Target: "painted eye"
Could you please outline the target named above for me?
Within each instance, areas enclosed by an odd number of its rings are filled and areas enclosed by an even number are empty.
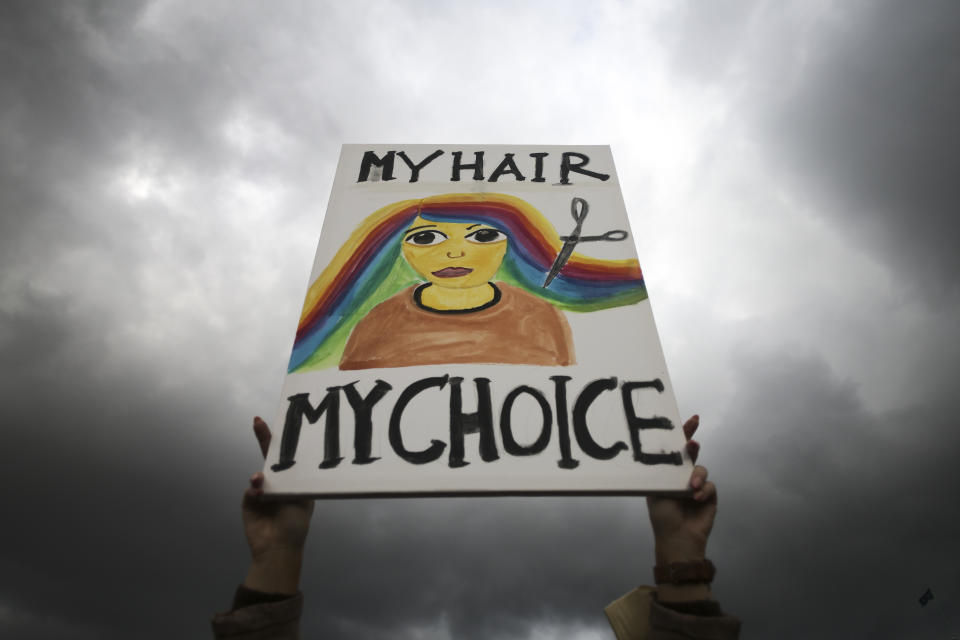
[[[423,230],[411,234],[405,238],[405,242],[410,244],[419,246],[436,245],[446,240],[447,236],[441,232],[433,230]]]
[[[490,228],[482,228],[484,229],[479,229],[465,236],[470,241],[476,243],[491,243],[506,239],[507,238],[506,234],[498,230]]]

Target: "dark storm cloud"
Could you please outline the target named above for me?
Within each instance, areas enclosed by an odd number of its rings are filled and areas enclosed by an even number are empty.
[[[865,250],[884,268],[893,271],[896,292],[888,298],[860,299],[860,286],[831,301],[829,286],[809,300],[810,318],[781,318],[781,348],[736,348],[729,358],[730,407],[723,420],[741,437],[711,443],[705,461],[739,473],[721,476],[721,520],[713,541],[732,564],[720,593],[725,604],[741,614],[755,637],[951,637],[960,625],[956,612],[960,586],[955,569],[960,562],[955,543],[960,525],[952,460],[960,443],[955,427],[957,362],[949,357],[955,340],[957,254],[956,181],[960,76],[956,75],[958,6],[943,2],[903,4],[884,2],[786,6],[743,3],[729,11],[688,11],[676,23],[675,65],[688,78],[738,91],[726,124],[756,141],[772,172],[752,178],[785,186],[792,200],[824,221],[849,244],[851,257]],[[867,363],[896,383],[886,382],[896,405],[849,375]],[[920,609],[915,599],[929,586],[940,599],[937,609]],[[913,321],[900,322],[893,316],[919,301],[928,305],[912,307]],[[787,336],[813,332],[806,351]],[[819,329],[844,327],[842,344]],[[861,399],[866,393],[886,409],[869,409]],[[861,353],[855,362],[835,353],[850,348]],[[762,343],[773,336],[766,330],[744,344]],[[811,260],[819,254],[817,246],[797,248]]]
[[[713,443],[704,463],[720,458],[727,473],[717,479],[721,487],[721,514],[712,549],[728,562],[719,594],[726,605],[746,619],[750,636],[786,638],[903,637],[947,637],[956,631],[960,582],[954,568],[960,564],[956,541],[960,528],[960,518],[953,506],[960,498],[954,481],[953,460],[957,446],[953,405],[915,405],[875,415],[858,400],[856,385],[838,378],[820,358],[743,347],[732,366],[736,392],[724,421],[741,426],[744,438]],[[929,585],[941,599],[937,609],[919,610],[916,599]],[[733,468],[752,471],[731,474]]]
[[[955,62],[960,56],[960,40],[957,36],[960,8],[956,2],[905,3],[889,2],[841,4],[823,18],[801,44],[806,54],[793,78],[784,78],[782,100],[773,103],[765,117],[773,162],[789,169],[799,191],[823,203],[823,210],[840,222],[853,246],[865,244],[881,258],[908,273],[912,283],[930,297],[957,293],[956,275],[960,272],[960,255],[955,246],[960,234],[957,212],[960,189],[955,170],[960,163],[960,121],[955,117],[960,104],[960,79]]]
[[[0,24],[3,52],[0,61],[4,87],[0,185],[0,262],[3,266],[0,350],[4,370],[0,392],[6,418],[1,470],[6,517],[3,538],[0,630],[10,637],[126,637],[150,633],[155,637],[183,637],[204,626],[210,612],[225,605],[243,558],[236,522],[237,452],[217,445],[211,425],[247,424],[250,418],[230,403],[228,391],[209,381],[203,388],[175,382],[192,378],[189,365],[181,358],[182,371],[165,371],[134,353],[118,352],[114,341],[125,320],[140,309],[135,278],[146,258],[134,239],[143,232],[122,205],[103,194],[112,167],[146,150],[170,152],[182,165],[213,166],[222,148],[211,138],[210,115],[231,98],[214,70],[184,60],[180,52],[132,29],[142,7],[133,3],[47,4],[3,3]],[[52,272],[50,265],[73,254],[87,255],[104,267],[103,272]],[[82,297],[78,284],[98,293],[98,299]],[[211,557],[211,548],[234,552]],[[146,614],[151,631],[140,629]],[[252,455],[246,468],[257,466]]]
[[[706,439],[704,463],[713,468],[721,489],[721,509],[712,551],[730,563],[717,592],[726,606],[742,615],[750,637],[952,637],[960,626],[957,535],[960,530],[953,457],[958,448],[955,343],[957,254],[952,248],[959,231],[952,215],[959,201],[952,169],[957,163],[959,83],[955,72],[957,5],[952,3],[837,3],[833,5],[744,3],[725,11],[700,11],[693,5],[673,22],[675,67],[686,79],[724,88],[731,103],[724,126],[755,144],[771,171],[752,173],[748,178],[788,195],[781,199],[825,222],[824,233],[835,234],[849,245],[850,260],[831,263],[839,271],[787,316],[777,316],[774,299],[749,311],[769,324],[754,335],[744,335],[721,369],[730,400],[722,421],[729,439]],[[890,279],[892,291],[865,296],[873,283],[848,279],[865,251],[880,268],[872,275]],[[829,243],[803,245],[797,238],[797,258],[816,271]],[[937,608],[920,608],[916,599],[929,586],[938,597]],[[864,387],[864,380],[883,381],[879,389]],[[767,264],[781,277],[789,271]]]
[[[605,625],[600,608],[634,586],[644,569],[643,552],[624,556],[624,549],[648,549],[642,500],[538,500],[469,500],[402,501],[371,506],[365,521],[357,522],[355,506],[319,503],[317,514],[318,533],[311,540],[314,563],[305,585],[317,603],[306,623],[318,632],[335,630],[333,637],[397,638],[398,630],[429,627],[442,617],[454,638],[527,637],[531,623],[552,622],[569,629],[578,622],[588,626]],[[322,524],[328,512],[337,516],[329,523],[336,538],[325,547],[324,540],[331,531]]]
[[[960,6],[953,2],[935,0],[906,4],[897,2],[783,3],[727,2],[683,5],[668,15],[665,39],[680,77],[723,88],[733,99],[726,127],[756,138],[773,172],[765,179],[784,182],[794,198],[837,226],[854,249],[867,248],[878,260],[900,269],[927,300],[956,293],[956,275],[960,269],[960,254],[953,248],[960,233],[955,212],[960,189],[954,175],[960,159],[960,123],[955,115],[960,105],[960,80],[955,63],[960,53],[956,24],[960,23]]]
[[[116,241],[132,228],[127,212],[104,200],[103,188],[115,166],[166,145],[179,164],[203,163],[206,151],[219,149],[210,139],[210,127],[200,116],[213,111],[214,95],[224,94],[216,74],[203,72],[206,67],[177,60],[176,51],[131,29],[141,7],[133,3],[50,4],[4,3],[1,30],[6,54],[0,57],[0,67],[7,95],[2,107],[3,167],[0,190],[3,260],[5,264],[38,269],[44,266],[42,261],[70,248],[83,247],[98,251],[124,252],[124,243]],[[118,259],[128,270],[136,258],[129,250]]]
[[[7,630],[18,637],[83,637],[85,629],[93,638],[127,635],[144,611],[156,611],[162,602],[179,613],[151,622],[159,626],[155,633],[176,635],[190,612],[202,616],[204,595],[194,584],[208,582],[218,560],[207,558],[203,550],[241,542],[234,535],[218,540],[229,528],[233,510],[211,499],[211,494],[223,488],[231,465],[212,456],[216,449],[205,426],[231,412],[188,393],[163,393],[149,368],[116,367],[105,361],[105,342],[94,326],[77,326],[90,320],[73,317],[62,304],[46,301],[4,318],[4,328],[26,322],[38,330],[18,333],[18,345],[0,352],[4,362],[18,362],[17,351],[28,352],[36,366],[17,366],[17,378],[4,380],[5,432],[1,472],[5,507],[11,516],[4,532],[4,551],[0,560],[6,578],[0,596],[7,608],[27,616],[28,628]],[[64,628],[51,630],[43,624],[31,631],[36,620],[57,621]],[[191,494],[191,483],[201,482],[210,493]]]

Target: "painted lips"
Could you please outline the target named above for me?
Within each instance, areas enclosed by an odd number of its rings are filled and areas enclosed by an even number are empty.
[[[465,276],[473,271],[473,269],[464,267],[445,267],[447,268],[432,272],[432,275],[443,278],[449,278]]]

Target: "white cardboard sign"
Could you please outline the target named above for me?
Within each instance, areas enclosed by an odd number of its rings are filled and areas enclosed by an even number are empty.
[[[675,400],[643,280],[610,149],[604,146],[348,145],[343,146],[285,382],[265,468],[267,493],[349,497],[370,496],[525,494],[629,494],[685,490],[691,470]]]

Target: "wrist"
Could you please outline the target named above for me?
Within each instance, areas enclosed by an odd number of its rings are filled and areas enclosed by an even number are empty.
[[[704,560],[706,556],[706,538],[682,533],[675,534],[654,539],[655,559],[657,565],[666,565],[672,563],[698,562]]]
[[[282,548],[268,550],[254,556],[242,586],[262,592],[292,595],[299,591],[299,583],[302,565],[303,553],[302,548]]]
[[[655,560],[657,565],[667,565],[673,563],[683,563],[698,562],[704,560],[706,556],[705,547],[697,548],[687,546],[667,545],[655,544]]]

